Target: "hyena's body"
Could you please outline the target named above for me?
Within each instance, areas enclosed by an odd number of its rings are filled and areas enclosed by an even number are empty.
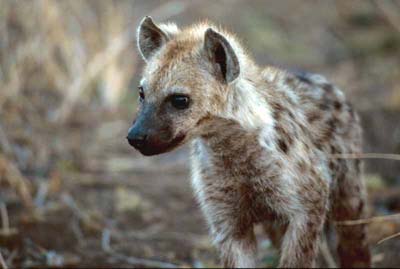
[[[154,125],[160,124],[157,135],[146,133],[146,146],[138,142],[129,142],[148,156],[167,151],[187,141],[192,140],[193,185],[215,242],[219,249],[225,266],[232,267],[251,267],[255,265],[256,244],[253,232],[254,223],[263,223],[272,240],[281,252],[280,267],[313,267],[318,250],[318,239],[327,220],[341,221],[362,218],[365,213],[365,189],[360,176],[360,161],[351,159],[338,159],[331,156],[343,153],[359,153],[361,149],[361,131],[358,118],[340,90],[333,86],[319,75],[296,74],[272,67],[262,69],[256,66],[230,34],[208,30],[209,25],[202,24],[181,31],[171,26],[158,27],[147,17],[138,30],[139,47],[147,63],[144,73],[143,84],[145,95],[141,115],[130,131],[133,137],[143,129],[155,130]],[[369,266],[370,260],[364,225],[354,226],[337,226],[339,257],[343,266]],[[190,96],[191,104],[184,110],[175,111],[167,101],[177,92]],[[144,126],[152,122],[151,127]]]

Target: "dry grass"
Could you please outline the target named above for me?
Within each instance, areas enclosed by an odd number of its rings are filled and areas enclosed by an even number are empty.
[[[121,16],[124,12],[129,12],[133,7],[127,3],[112,5],[102,8],[106,3],[99,3],[100,7],[96,9],[88,2],[78,2],[35,0],[28,3],[13,1],[6,1],[2,3],[2,13],[0,18],[1,28],[1,34],[5,41],[1,52],[2,78],[0,87],[8,90],[0,99],[3,104],[9,99],[18,97],[21,92],[28,89],[34,79],[38,79],[47,83],[46,87],[56,92],[62,96],[62,102],[55,112],[54,120],[66,119],[69,115],[79,99],[83,100],[97,91],[104,105],[115,108],[128,87],[129,81],[135,70],[136,57],[132,50],[127,50],[128,46],[133,44],[134,28],[128,23],[135,23],[138,18]],[[33,68],[37,70],[39,77],[32,77]],[[92,83],[95,78],[97,83]]]
[[[335,154],[331,155],[332,158],[345,159],[376,159],[389,160],[393,160],[400,161],[400,154],[393,154],[375,153],[351,153],[347,154]]]
[[[389,188],[389,179],[394,178],[400,147],[396,141],[400,71],[397,57],[400,50],[398,22],[400,6],[396,1],[289,2],[237,1],[62,1],[42,0],[22,1],[0,0],[0,212],[2,223],[0,234],[0,263],[2,267],[57,266],[71,267],[89,265],[169,267],[177,265],[188,266],[215,266],[216,256],[207,237],[199,212],[188,189],[186,155],[179,153],[153,159],[142,159],[126,147],[124,137],[135,103],[128,108],[123,105],[135,95],[128,90],[137,76],[141,64],[135,49],[135,27],[144,15],[152,15],[156,21],[175,20],[182,24],[208,18],[237,31],[254,53],[258,62],[265,64],[271,60],[283,65],[295,66],[326,74],[341,86],[367,121],[365,125],[366,143],[369,152],[394,152],[390,154],[333,155],[333,158],[365,158],[370,173],[378,174],[383,186],[371,201],[373,214],[396,213],[398,190]],[[343,224],[373,223],[392,224],[378,237],[389,246],[395,241],[398,218],[394,215],[354,221]],[[326,263],[333,266],[335,262],[326,243],[322,248]],[[374,171],[375,159],[384,159]],[[275,261],[268,260],[265,264],[273,267]],[[386,163],[396,163],[389,168],[383,167]],[[388,246],[383,261],[387,261]]]

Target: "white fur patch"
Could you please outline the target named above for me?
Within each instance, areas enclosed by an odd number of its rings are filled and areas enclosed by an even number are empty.
[[[239,78],[229,90],[232,91],[228,94],[226,111],[221,116],[226,118],[235,120],[239,122],[244,129],[261,129],[267,126],[273,126],[274,121],[269,106],[262,95],[257,92],[257,90],[252,83],[244,79]]]

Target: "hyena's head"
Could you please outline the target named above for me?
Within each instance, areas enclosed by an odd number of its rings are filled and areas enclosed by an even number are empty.
[[[222,113],[226,106],[227,88],[238,78],[240,71],[238,58],[230,41],[223,35],[203,24],[179,31],[175,25],[169,24],[157,26],[150,17],[145,17],[138,28],[137,41],[139,50],[146,64],[143,73],[139,89],[140,104],[138,114],[131,127],[127,138],[130,144],[145,155],[154,155],[169,151],[199,135],[211,119]]]

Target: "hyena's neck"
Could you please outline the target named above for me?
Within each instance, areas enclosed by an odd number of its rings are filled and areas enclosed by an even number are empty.
[[[255,165],[261,159],[261,154],[265,154],[259,140],[260,130],[256,129],[244,129],[237,121],[224,118],[215,118],[210,120],[206,131],[197,139],[193,142],[194,150],[193,154],[198,158],[206,160],[213,160],[210,164],[213,168],[215,172],[219,171],[227,176],[237,176],[241,169],[251,171],[253,165]]]
[[[229,158],[238,159],[238,154],[248,160],[249,156],[242,155],[251,154],[256,158],[260,157],[258,153],[262,151],[273,149],[275,142],[275,122],[273,110],[268,102],[269,96],[267,86],[264,82],[241,77],[234,84],[230,86],[225,109],[220,115],[213,117],[206,123],[201,136],[201,143],[206,145],[213,155],[218,156],[222,156],[227,162]],[[256,78],[261,76],[260,74],[252,76]]]
[[[231,120],[239,124],[242,129],[253,133],[255,129],[260,131],[268,127],[272,128],[274,125],[274,121],[272,108],[268,102],[269,96],[268,90],[265,82],[260,79],[261,75],[257,73],[253,74],[246,74],[246,76],[242,76],[229,87],[228,92],[228,96],[226,100],[226,105],[224,111],[219,115],[223,118]]]

